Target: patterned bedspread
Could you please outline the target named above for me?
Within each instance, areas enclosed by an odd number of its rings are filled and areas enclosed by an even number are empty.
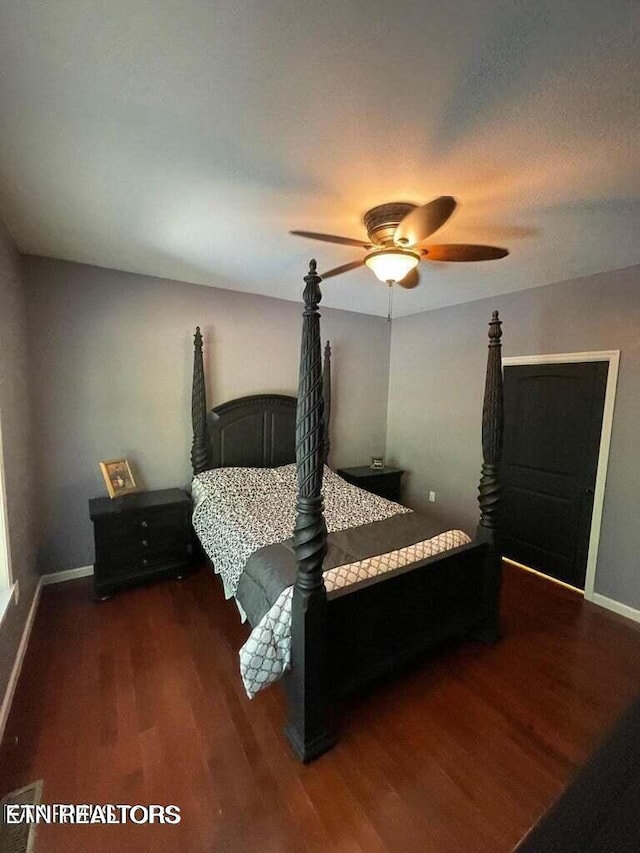
[[[236,596],[240,579],[250,557],[258,551],[290,539],[294,525],[297,485],[295,464],[272,469],[224,468],[205,472],[194,477],[192,488],[194,503],[193,524],[205,550],[222,579],[226,597]],[[246,691],[250,697],[280,677],[289,666],[290,658],[291,586],[285,587],[282,591],[264,614],[240,651],[240,667]],[[325,466],[323,490],[327,529],[330,534],[367,525],[385,528],[374,524],[412,511],[398,504],[364,491],[347,483]],[[469,542],[469,537],[461,531],[446,531],[422,540],[400,548],[396,547],[374,555],[367,553],[365,558],[325,569],[325,585],[331,590],[392,570]]]
[[[275,468],[218,468],[195,475],[192,485],[194,503],[193,526],[217,573],[221,575],[227,598],[235,596],[240,576],[250,555],[260,548],[291,538],[295,519],[295,504],[297,492],[296,468],[294,464]],[[409,509],[351,485],[325,466],[323,483],[324,511],[328,533],[381,520],[400,513],[408,513]]]

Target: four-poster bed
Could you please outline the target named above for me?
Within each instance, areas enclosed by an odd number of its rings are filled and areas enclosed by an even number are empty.
[[[503,426],[501,348],[501,324],[495,311],[489,325],[489,347],[482,424],[483,465],[479,488],[480,519],[474,543],[459,531],[443,532],[426,523],[419,535],[417,525],[429,519],[348,485],[324,466],[331,448],[324,418],[330,411],[330,347],[326,346],[323,372],[319,319],[320,280],[314,260],[305,279],[303,321],[298,398],[281,395],[257,395],[230,401],[207,413],[201,335],[196,329],[192,403],[193,441],[191,456],[197,490],[205,489],[208,479],[216,481],[218,507],[228,509],[225,501],[233,487],[240,496],[262,492],[265,507],[272,504],[263,535],[259,516],[247,527],[254,540],[245,549],[251,556],[236,575],[223,575],[227,595],[241,592],[253,626],[261,612],[252,610],[256,591],[264,598],[269,585],[275,590],[265,606],[290,612],[290,667],[280,665],[290,708],[286,734],[298,756],[307,762],[327,751],[335,741],[332,708],[335,699],[398,667],[421,652],[453,638],[471,637],[488,642],[498,639],[501,565],[498,543],[499,471]],[[292,543],[273,520],[279,494],[290,495],[294,476],[298,482]],[[335,512],[344,500],[354,506],[368,497],[356,527]],[[350,554],[348,571],[356,567],[355,580],[336,581],[334,573],[341,571],[340,554]],[[229,509],[234,522],[223,535],[235,537],[244,502]],[[378,551],[366,543],[370,535],[391,544]],[[257,479],[255,469],[266,469],[267,486]],[[196,526],[207,553],[225,555],[207,547],[206,538]],[[379,553],[386,567],[371,569]],[[210,517],[214,525],[219,514],[214,507]],[[323,474],[325,478],[326,518],[323,502]]]

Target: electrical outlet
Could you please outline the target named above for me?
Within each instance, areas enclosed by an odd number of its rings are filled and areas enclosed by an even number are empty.
[[[429,501],[432,502],[436,502],[436,495],[435,491],[430,491],[429,494]]]

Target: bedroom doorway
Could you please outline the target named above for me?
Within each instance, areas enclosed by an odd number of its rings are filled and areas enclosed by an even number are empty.
[[[505,434],[503,461],[503,553],[506,558],[585,592],[587,599],[593,594],[619,353],[608,352],[504,358]]]

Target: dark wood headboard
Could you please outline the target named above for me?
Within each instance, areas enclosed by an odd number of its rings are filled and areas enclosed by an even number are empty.
[[[295,462],[295,441],[296,397],[282,395],[254,395],[230,401],[212,409],[208,416],[208,460],[210,468],[243,466],[248,467],[274,467]]]
[[[296,462],[295,439],[297,397],[279,394],[257,394],[228,401],[207,412],[203,360],[203,340],[198,326],[194,338],[194,356],[192,398],[193,441],[191,455],[192,466],[194,474],[217,467],[275,467]],[[325,348],[322,378],[322,406],[324,422],[324,460],[327,465],[330,450],[329,421],[331,406],[331,347],[328,341]]]

